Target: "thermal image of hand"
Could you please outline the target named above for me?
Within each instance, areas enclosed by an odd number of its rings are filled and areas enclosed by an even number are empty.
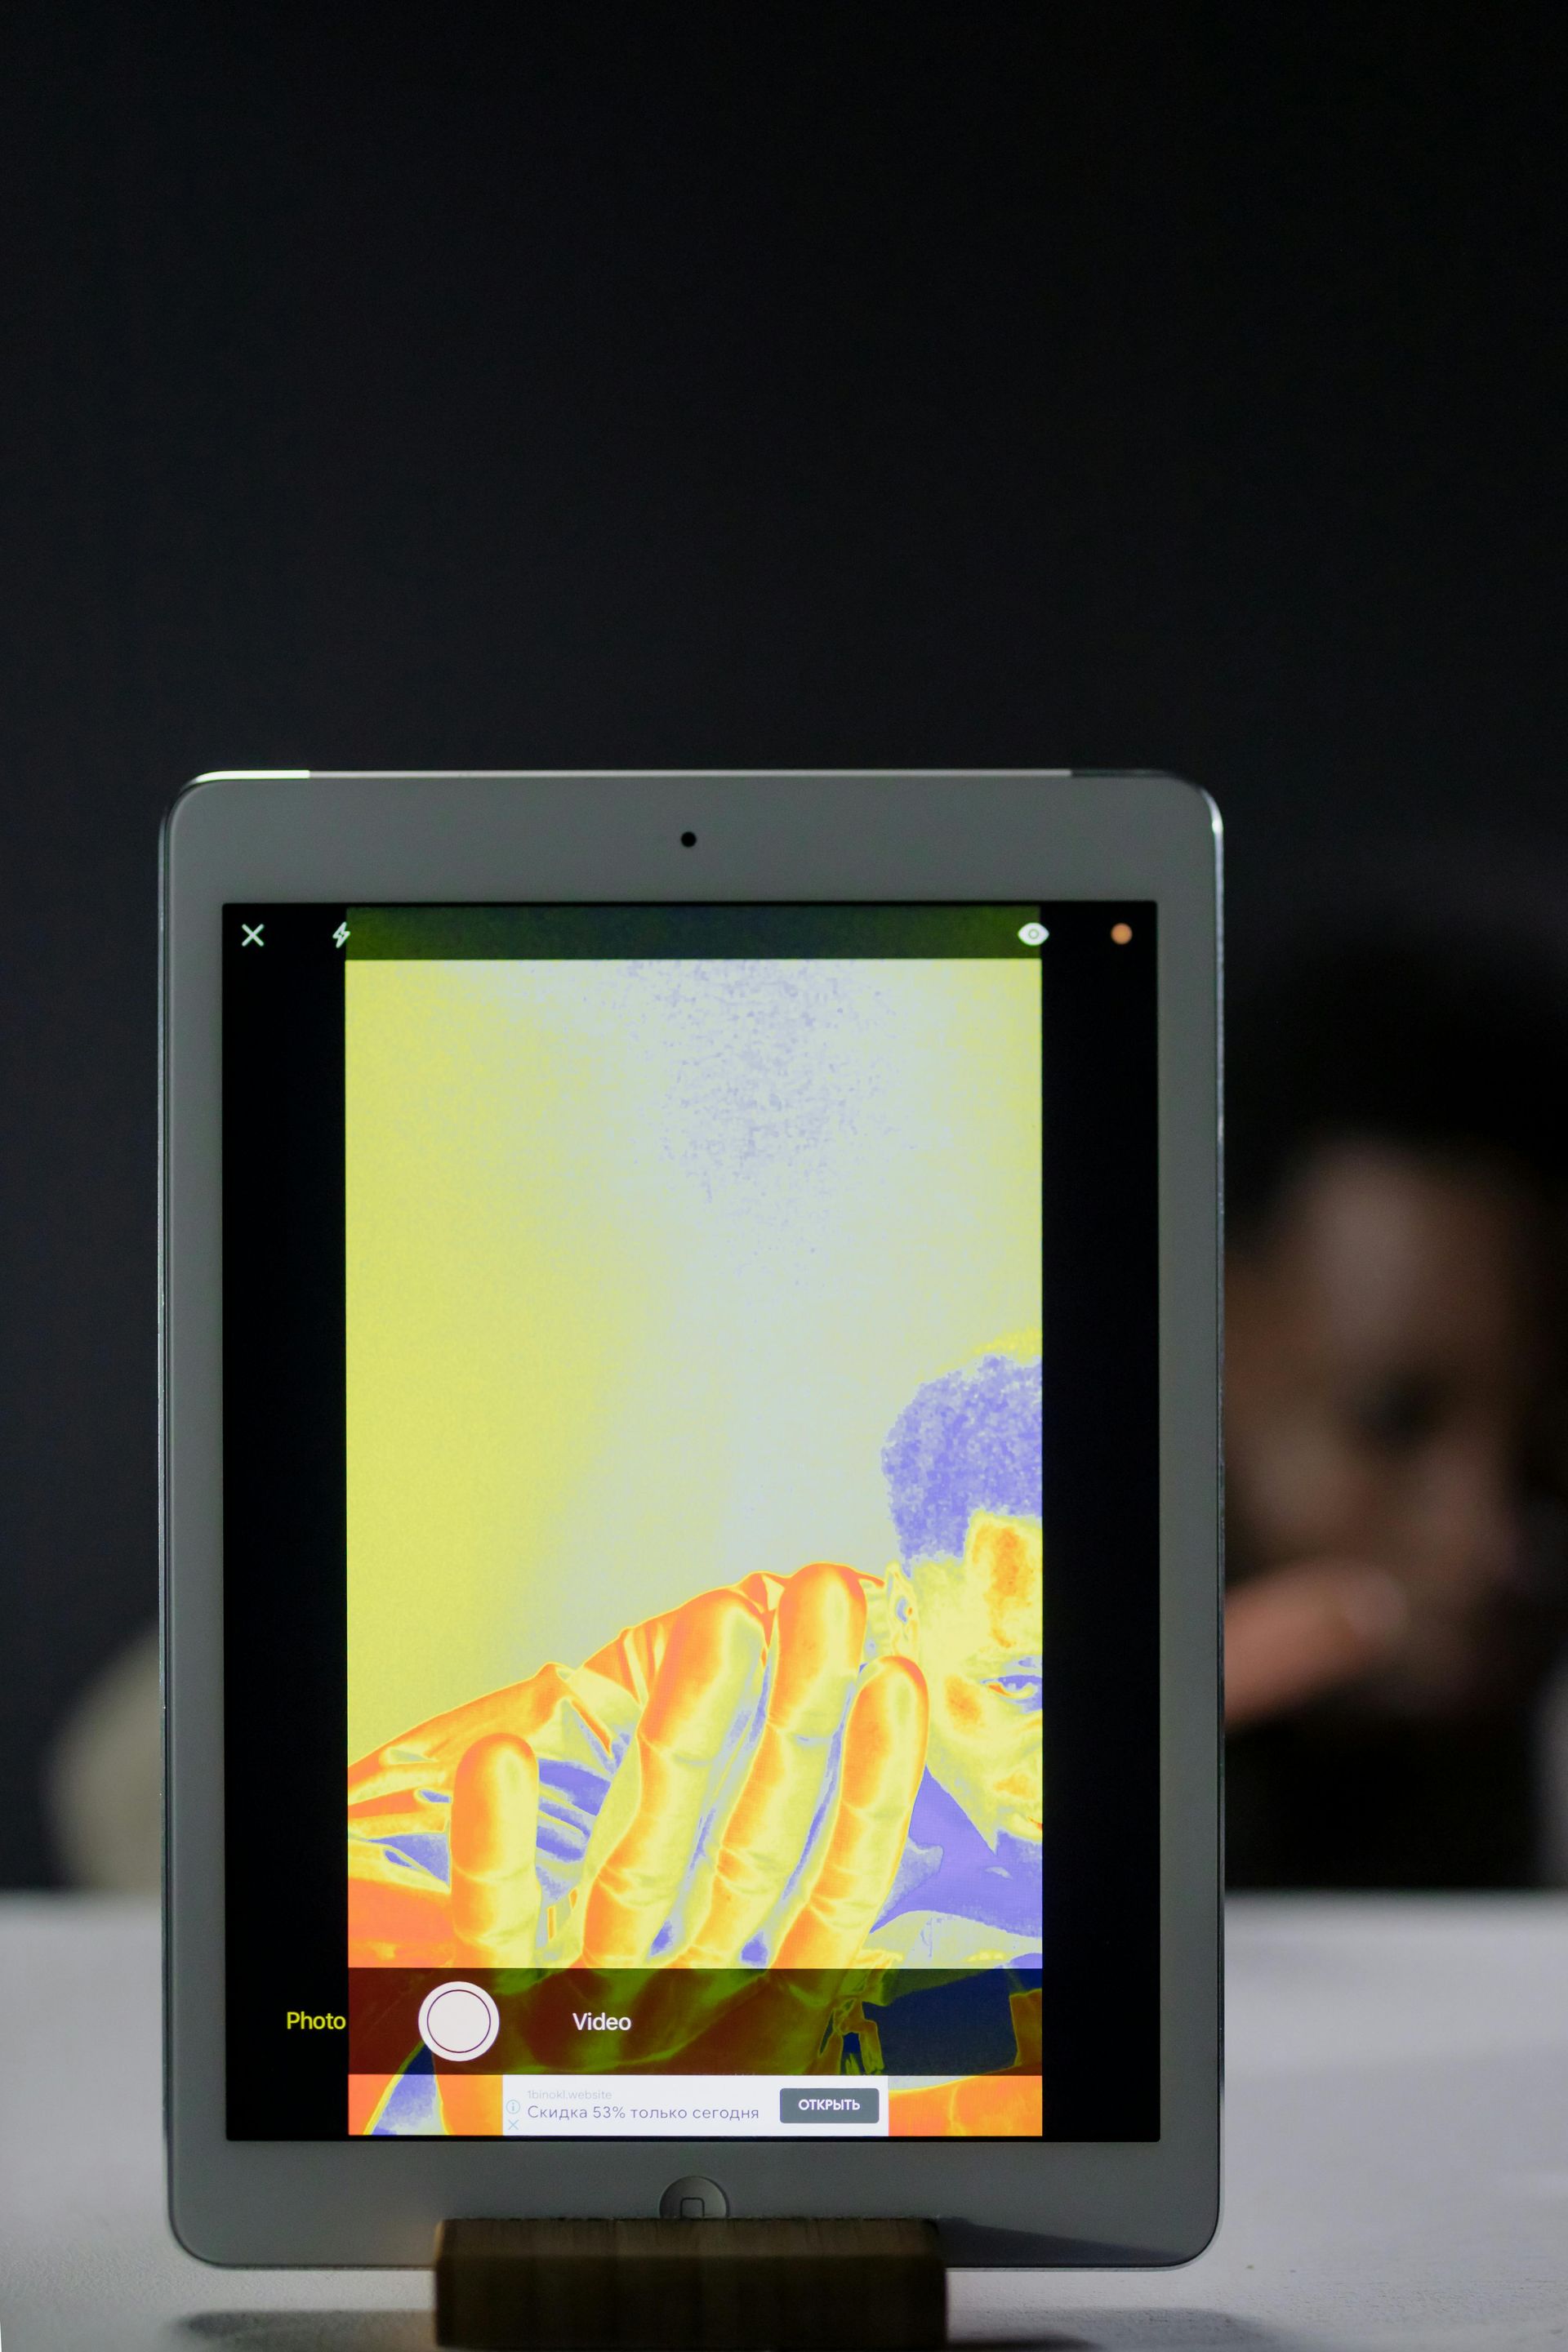
[[[459,1943],[476,1954],[533,1953],[541,1899],[535,1856],[539,1793],[537,1759],[528,1742],[513,1735],[498,1733],[478,1738],[461,1758],[454,1780],[449,1855],[452,1926]]]
[[[617,1822],[630,1800],[636,1806],[631,1818],[585,1889],[582,1957],[585,1965],[631,1965],[645,1958],[673,1906],[693,1860],[712,1770],[733,1725],[760,1683],[766,1643],[766,1631],[759,1613],[739,1594],[720,1591],[701,1595],[679,1611],[662,1664],[629,1752],[605,1801],[607,1819]]]
[[[910,1659],[888,1657],[862,1673],[867,1607],[865,1582],[847,1568],[816,1562],[784,1583],[773,1621],[732,1587],[701,1593],[677,1612],[635,1735],[607,1793],[578,1894],[581,1967],[635,1967],[648,1960],[666,1923],[684,1913],[681,1940],[656,1956],[665,1965],[734,1968],[765,1926],[774,1963],[799,1969],[847,1968],[860,1956],[892,1885],[926,1758],[927,1703],[923,1676]],[[476,1964],[524,1966],[535,1958],[541,1903],[537,1871],[538,1769],[527,1739],[497,1731],[477,1738],[463,1753],[453,1780],[450,1835],[452,1932]],[[738,1727],[751,1718],[763,1688],[767,1695],[760,1734],[722,1819],[714,1814]]]

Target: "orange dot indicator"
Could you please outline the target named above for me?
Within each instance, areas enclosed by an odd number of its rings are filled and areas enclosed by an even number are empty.
[[[1115,923],[1111,928],[1110,934],[1111,941],[1120,946],[1123,946],[1131,942],[1132,936],[1131,927],[1123,921]]]

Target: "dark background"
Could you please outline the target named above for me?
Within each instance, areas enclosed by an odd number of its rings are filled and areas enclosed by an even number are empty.
[[[156,822],[179,782],[210,765],[1160,764],[1207,783],[1226,814],[1235,969],[1311,901],[1440,875],[1462,894],[1553,893],[1563,866],[1565,9],[1523,5],[794,5],[345,8],[30,5],[0,32],[0,958],[4,959],[0,1529],[0,1883],[49,1874],[36,1781],[39,1748],[75,1692],[154,1608],[154,961]]]

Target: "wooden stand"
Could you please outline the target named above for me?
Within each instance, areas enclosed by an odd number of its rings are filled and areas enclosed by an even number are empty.
[[[946,2344],[946,2268],[934,2223],[916,2221],[731,2220],[543,2221],[458,2220],[441,2225],[436,2252],[437,2344],[473,2352],[923,2352]]]

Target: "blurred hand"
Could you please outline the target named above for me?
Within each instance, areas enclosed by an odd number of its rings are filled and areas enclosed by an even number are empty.
[[[1410,1609],[1402,1585],[1383,1570],[1341,1559],[1302,1562],[1265,1572],[1229,1591],[1225,1607],[1226,1725],[1231,1731],[1290,1711],[1374,1671],[1392,1658],[1406,1636]]]

